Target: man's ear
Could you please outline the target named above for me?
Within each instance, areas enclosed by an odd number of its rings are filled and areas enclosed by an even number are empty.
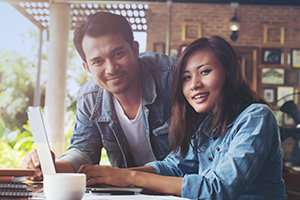
[[[136,41],[134,41],[133,44],[133,49],[136,57],[138,58],[139,56],[139,43]]]
[[[89,68],[87,64],[88,63],[83,62],[82,64],[85,70],[89,73],[91,73]]]

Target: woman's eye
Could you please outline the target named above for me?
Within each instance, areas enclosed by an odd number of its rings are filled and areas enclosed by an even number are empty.
[[[210,73],[212,70],[203,70],[199,73],[203,75]]]
[[[184,82],[190,79],[190,76],[186,76],[182,77],[182,82]]]

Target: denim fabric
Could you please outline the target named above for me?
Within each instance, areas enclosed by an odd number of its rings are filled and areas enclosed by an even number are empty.
[[[129,153],[129,147],[127,141],[117,117],[115,110],[111,93],[103,89],[96,84],[93,79],[81,87],[78,93],[76,119],[77,120],[71,138],[71,144],[66,153],[59,158],[68,161],[76,172],[82,164],[99,164],[102,146],[106,149],[109,160],[113,167],[129,167],[134,166],[133,160]],[[157,160],[163,160],[169,152],[168,137],[171,108],[171,97],[170,90],[173,73],[178,59],[161,54],[146,52],[139,55],[140,74],[139,87],[140,91],[144,125],[147,137],[154,154]]]
[[[195,153],[191,147],[186,158],[180,159],[178,154],[170,153],[164,161],[156,161],[146,164],[155,168],[157,173],[163,175],[183,177],[182,188],[182,197],[193,199],[201,199],[232,200],[237,199],[242,200],[246,199],[251,200],[281,200],[286,198],[284,182],[281,177],[282,167],[282,151],[279,130],[276,120],[271,110],[268,106],[261,104],[252,104],[245,109],[233,122],[226,127],[224,135],[220,135],[215,141],[204,132],[200,137],[199,149]],[[200,127],[205,125],[207,120],[205,120]]]

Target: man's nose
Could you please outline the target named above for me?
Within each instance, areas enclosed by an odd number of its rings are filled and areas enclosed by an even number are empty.
[[[114,74],[118,69],[118,65],[111,59],[107,59],[106,61],[105,72],[108,74]]]

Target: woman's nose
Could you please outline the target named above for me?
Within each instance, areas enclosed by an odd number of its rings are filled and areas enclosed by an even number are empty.
[[[202,87],[203,85],[200,78],[192,78],[191,86],[191,90],[193,91],[198,89]]]

